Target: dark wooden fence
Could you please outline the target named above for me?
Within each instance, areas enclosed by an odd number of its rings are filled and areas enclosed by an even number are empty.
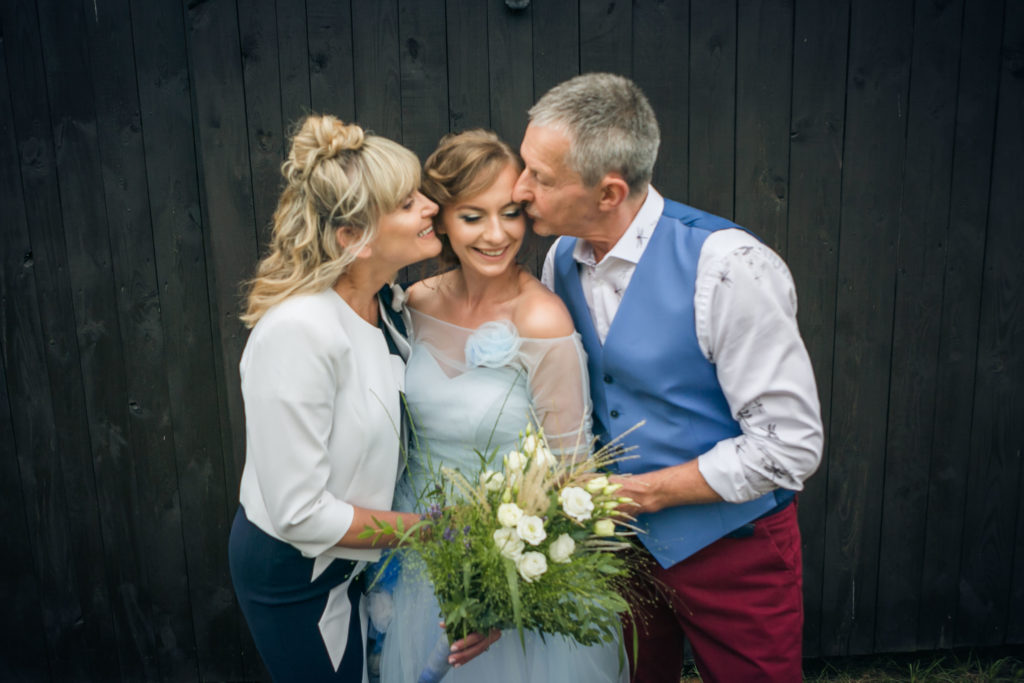
[[[0,5],[0,255],[0,374],[0,680],[249,680],[265,676],[232,597],[225,545],[245,449],[237,364],[246,334],[238,321],[239,289],[265,243],[289,124],[308,111],[331,112],[404,142],[423,158],[446,131],[486,125],[518,145],[530,103],[550,86],[581,71],[610,70],[630,75],[644,87],[660,116],[664,141],[655,181],[663,193],[749,225],[788,259],[800,290],[800,320],[817,372],[827,432],[827,457],[800,500],[805,543],[806,653],[828,655],[1024,643],[1024,436],[1024,310],[1024,0],[535,0],[518,12],[497,0],[4,0]],[[546,243],[529,244],[534,264]]]

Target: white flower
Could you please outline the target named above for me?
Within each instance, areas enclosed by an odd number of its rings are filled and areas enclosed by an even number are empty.
[[[582,522],[590,518],[594,509],[594,505],[590,494],[582,488],[574,486],[563,488],[559,495],[559,500],[565,513],[570,517],[578,522]]]
[[[539,445],[535,452],[535,459],[538,464],[549,469],[556,466],[558,462],[557,458],[554,455],[548,448],[543,445]]]
[[[529,454],[534,454],[539,442],[537,438],[532,434],[528,434],[524,439],[522,443],[522,450]]]
[[[532,516],[522,516],[517,523],[516,528],[519,537],[528,543],[535,546],[541,543],[547,536],[543,521],[540,517]]]
[[[595,523],[593,528],[595,536],[611,536],[615,534],[615,523],[610,519],[605,518],[600,520]]]
[[[517,560],[523,552],[524,544],[514,528],[502,528],[494,531],[492,537],[501,555],[512,560]]]
[[[609,486],[609,479],[605,476],[601,475],[593,478],[586,482],[586,489],[592,494],[596,495],[600,493],[604,493],[607,486]]]
[[[504,527],[515,527],[524,514],[522,510],[514,503],[504,503],[498,506],[497,514],[497,518],[500,524]]]
[[[527,457],[521,452],[516,450],[512,450],[505,456],[504,460],[505,468],[512,472],[519,472],[523,471],[527,463]]]
[[[568,534],[562,533],[549,547],[548,553],[553,562],[559,563],[568,563],[572,554],[575,549],[575,542]]]
[[[464,350],[467,365],[496,368],[506,366],[514,360],[522,344],[522,340],[511,322],[506,320],[497,320],[484,323],[467,339]]]
[[[485,470],[480,476],[480,482],[489,491],[496,491],[500,490],[504,483],[504,475],[500,472],[489,470]]]
[[[614,493],[624,486],[620,483],[611,483],[607,486],[606,486],[603,492],[606,495],[610,495]]]
[[[545,557],[541,552],[530,551],[522,554],[516,561],[516,565],[520,575],[526,582],[533,582],[547,571],[547,562]]]

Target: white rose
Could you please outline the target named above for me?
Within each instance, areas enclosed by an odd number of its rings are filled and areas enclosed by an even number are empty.
[[[497,511],[497,518],[500,524],[504,527],[515,527],[523,515],[523,511],[514,502],[500,504]]]
[[[492,535],[494,542],[502,556],[515,560],[519,558],[524,548],[524,543],[519,537],[515,529],[511,528],[502,528],[494,531]]]
[[[516,526],[516,530],[520,538],[530,544],[535,546],[541,543],[547,536],[542,519],[536,516],[522,516],[519,520]]]
[[[522,450],[527,453],[533,454],[537,448],[538,442],[537,438],[534,435],[530,434],[522,441]]]
[[[522,554],[516,561],[516,566],[521,577],[527,582],[533,582],[547,571],[547,562],[545,557],[541,552],[530,551]]]
[[[527,461],[526,456],[521,452],[516,450],[512,450],[504,457],[504,464],[506,469],[512,472],[520,472],[525,468]]]
[[[485,470],[480,476],[480,482],[489,491],[496,491],[500,490],[504,483],[504,475],[500,472],[489,470]]]
[[[573,486],[563,488],[559,495],[559,500],[565,513],[570,517],[578,522],[580,522],[590,519],[594,506],[591,496],[588,492],[579,487]]]
[[[568,534],[562,533],[549,547],[548,553],[551,559],[557,563],[568,563],[571,556],[575,549],[575,542]]]
[[[601,475],[593,478],[586,482],[586,490],[592,494],[597,494],[605,492],[605,488],[609,486],[609,479],[605,476]]]
[[[595,536],[611,536],[615,534],[615,523],[610,519],[601,519],[595,523],[593,528]]]
[[[558,461],[552,452],[545,446],[541,445],[537,449],[535,453],[535,459],[538,464],[549,469],[554,467],[557,465]]]

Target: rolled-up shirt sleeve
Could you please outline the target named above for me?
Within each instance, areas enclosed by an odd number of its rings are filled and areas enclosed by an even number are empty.
[[[734,418],[739,422],[743,434],[720,442],[699,457],[698,466],[707,483],[728,502],[745,502],[777,488],[799,491],[820,463],[823,441],[819,401],[811,363],[797,326],[795,289],[790,272],[779,255],[741,230],[722,230],[708,237],[700,258],[695,299],[696,328],[699,344],[706,357],[716,366],[717,377]]]
[[[327,483],[332,474],[328,453],[338,387],[352,347],[345,338],[324,339],[325,330],[313,321],[291,317],[276,319],[251,340],[242,363],[242,387],[246,420],[247,452],[246,469],[251,468],[258,483],[257,490],[244,491],[246,483],[243,475],[243,505],[246,495],[259,495],[275,535],[309,556],[317,556],[337,543],[348,530],[353,520],[353,506],[329,493]]]

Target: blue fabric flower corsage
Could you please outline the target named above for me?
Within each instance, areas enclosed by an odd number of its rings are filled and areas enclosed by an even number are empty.
[[[484,323],[472,333],[466,341],[465,350],[465,357],[467,365],[481,367],[498,368],[510,364],[519,352],[522,342],[515,327],[509,320],[497,320]]]

